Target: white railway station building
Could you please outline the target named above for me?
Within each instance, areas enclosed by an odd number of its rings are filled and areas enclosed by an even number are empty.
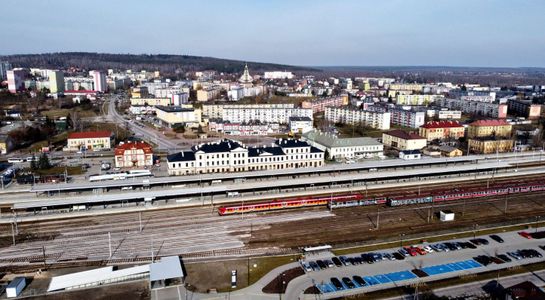
[[[294,168],[317,167],[323,166],[324,162],[324,151],[312,146],[306,142],[293,139],[279,139],[269,146],[248,147],[237,141],[225,139],[216,142],[206,143],[195,146],[189,150],[167,156],[168,175],[182,175],[227,172],[236,172],[262,170],[276,170]]]

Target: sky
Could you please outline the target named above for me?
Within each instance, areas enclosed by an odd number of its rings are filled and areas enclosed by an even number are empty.
[[[492,67],[545,67],[545,1],[541,0],[332,0],[204,0],[196,1],[174,0],[93,0],[89,1],[59,0],[1,0],[0,5],[0,55],[30,53],[79,51],[92,52],[147,54],[182,54],[307,66],[469,66]]]

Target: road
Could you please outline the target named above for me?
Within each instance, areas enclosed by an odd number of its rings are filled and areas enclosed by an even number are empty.
[[[118,112],[115,105],[116,101],[120,99],[119,96],[114,95],[109,97],[108,118],[113,122],[120,124],[124,124],[127,122],[129,130],[133,132],[137,135],[143,136],[144,139],[148,141],[156,144],[158,149],[167,150],[176,150],[181,148],[177,143],[160,134],[154,130],[146,127],[137,126],[132,120],[126,121]]]

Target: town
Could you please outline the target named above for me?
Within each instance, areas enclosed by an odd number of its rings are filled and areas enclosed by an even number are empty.
[[[2,4],[0,62],[0,299],[49,299],[224,300],[409,299],[432,300],[469,299],[545,299],[545,72],[542,3],[489,1],[246,1],[96,1],[84,4],[71,1],[7,0]]]

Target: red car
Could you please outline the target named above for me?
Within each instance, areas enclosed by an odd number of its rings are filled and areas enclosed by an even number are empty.
[[[519,235],[528,239],[532,239],[532,237],[530,233],[523,231],[517,233],[519,234]]]
[[[414,247],[415,251],[419,254],[421,255],[425,255],[428,253],[425,250],[420,247]]]
[[[404,249],[408,252],[410,256],[417,256],[418,253],[417,252],[415,248],[413,247],[404,247]]]

